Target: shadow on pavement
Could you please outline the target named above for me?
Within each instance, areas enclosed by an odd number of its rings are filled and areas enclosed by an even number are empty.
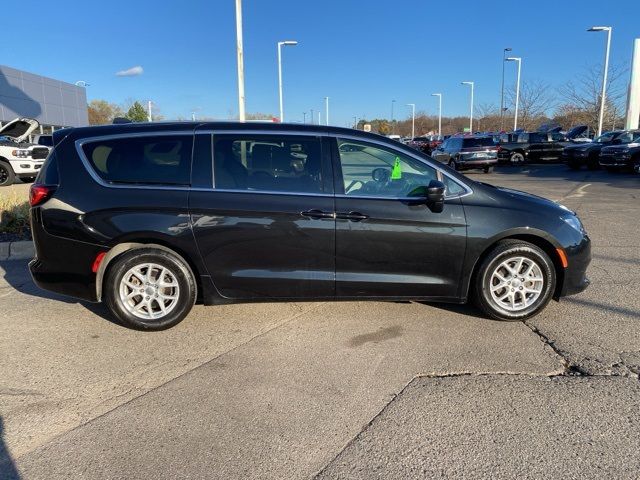
[[[0,283],[0,288],[4,287],[3,283],[7,286],[23,294],[45,299],[54,300],[69,304],[79,304],[95,315],[113,324],[126,328],[112,318],[107,309],[102,303],[92,303],[83,301],[46,291],[39,288],[33,283],[28,268],[28,260],[0,261],[0,272],[2,272],[4,281]]]
[[[618,306],[614,306],[592,301],[574,297],[566,297],[561,300],[578,305],[587,307],[599,310],[610,312],[630,317],[636,319],[640,319],[640,310],[636,309],[626,308]]]
[[[632,188],[637,189],[640,185],[640,176],[631,172],[610,172],[602,170],[594,170],[590,171],[585,169],[576,171],[569,169],[565,164],[528,164],[523,166],[500,166],[495,168],[491,177],[495,178],[504,175],[522,175],[535,178],[544,179],[564,179],[568,181],[605,184],[612,187],[623,188]],[[481,177],[476,180],[482,181]]]
[[[20,475],[4,441],[4,430],[2,418],[0,415],[0,478],[4,480],[15,480],[20,479]]]

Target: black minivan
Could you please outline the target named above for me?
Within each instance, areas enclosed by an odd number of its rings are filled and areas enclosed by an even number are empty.
[[[195,302],[214,304],[260,301],[347,300],[359,299],[432,301],[462,303],[471,298],[491,318],[519,321],[540,312],[551,299],[580,292],[588,285],[585,273],[590,260],[590,241],[575,213],[551,201],[525,193],[473,181],[412,148],[377,135],[350,129],[312,125],[182,122],[153,124],[127,124],[59,130],[53,134],[54,147],[30,191],[32,229],[37,254],[30,264],[31,275],[41,288],[93,302],[104,301],[112,313],[127,326],[150,330],[165,329],[183,320]]]

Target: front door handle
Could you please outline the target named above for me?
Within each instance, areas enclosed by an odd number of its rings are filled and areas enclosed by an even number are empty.
[[[335,218],[335,214],[332,212],[325,212],[321,210],[317,209],[311,209],[313,210],[304,211],[300,213],[303,216],[313,218]]]
[[[352,211],[348,213],[338,213],[336,214],[336,218],[342,219],[346,219],[352,221],[358,221],[365,220],[369,218],[369,216],[361,213],[359,212]]]

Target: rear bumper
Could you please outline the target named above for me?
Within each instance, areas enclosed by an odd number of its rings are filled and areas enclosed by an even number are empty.
[[[497,165],[498,161],[497,157],[492,159],[483,159],[461,160],[458,164],[459,169],[467,169],[488,167]]]
[[[97,302],[96,287],[96,274],[92,272],[93,262],[98,253],[105,250],[104,247],[59,237],[48,234],[37,220],[38,216],[37,209],[32,209],[32,232],[36,249],[36,256],[29,264],[29,269],[34,282],[38,287],[48,291],[93,302]]]

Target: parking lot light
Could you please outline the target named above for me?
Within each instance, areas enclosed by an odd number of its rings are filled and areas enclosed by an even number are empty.
[[[279,102],[280,118],[280,122],[282,123],[284,122],[283,99],[282,75],[282,71],[281,50],[282,46],[294,46],[299,43],[296,41],[290,40],[288,41],[282,41],[277,43],[278,61],[278,68],[279,90]]]
[[[501,92],[500,116],[500,130],[503,131],[503,121],[505,108],[504,107],[504,81],[506,53],[512,51],[513,48],[507,47],[503,49],[502,75]]]
[[[605,59],[603,77],[601,99],[599,118],[598,131],[597,136],[602,135],[604,111],[606,98],[606,86],[607,82],[610,47],[611,39],[612,27],[608,26],[593,26],[586,31],[590,32],[594,32],[607,31],[607,39],[605,55]]]
[[[239,122],[245,122],[245,100],[244,77],[243,43],[242,16],[242,0],[236,0],[235,6],[236,12],[236,42],[237,64],[238,97],[239,111]]]
[[[412,132],[411,139],[413,140],[415,137],[415,103],[409,103],[405,105],[412,107]]]
[[[323,99],[325,99],[325,122],[328,127],[329,124],[329,97],[327,96]]]
[[[433,93],[430,95],[439,97],[439,107],[438,128],[438,136],[441,137],[441,131],[442,111],[442,94],[440,93]]]
[[[509,57],[504,60],[509,61],[514,61],[518,63],[517,72],[516,95],[515,105],[514,126],[513,130],[516,131],[517,129],[518,118],[519,100],[520,87],[521,69],[521,57]]]
[[[464,85],[468,85],[471,87],[470,102],[470,133],[473,133],[473,119],[474,97],[474,82],[472,81],[464,81],[460,83]]]

